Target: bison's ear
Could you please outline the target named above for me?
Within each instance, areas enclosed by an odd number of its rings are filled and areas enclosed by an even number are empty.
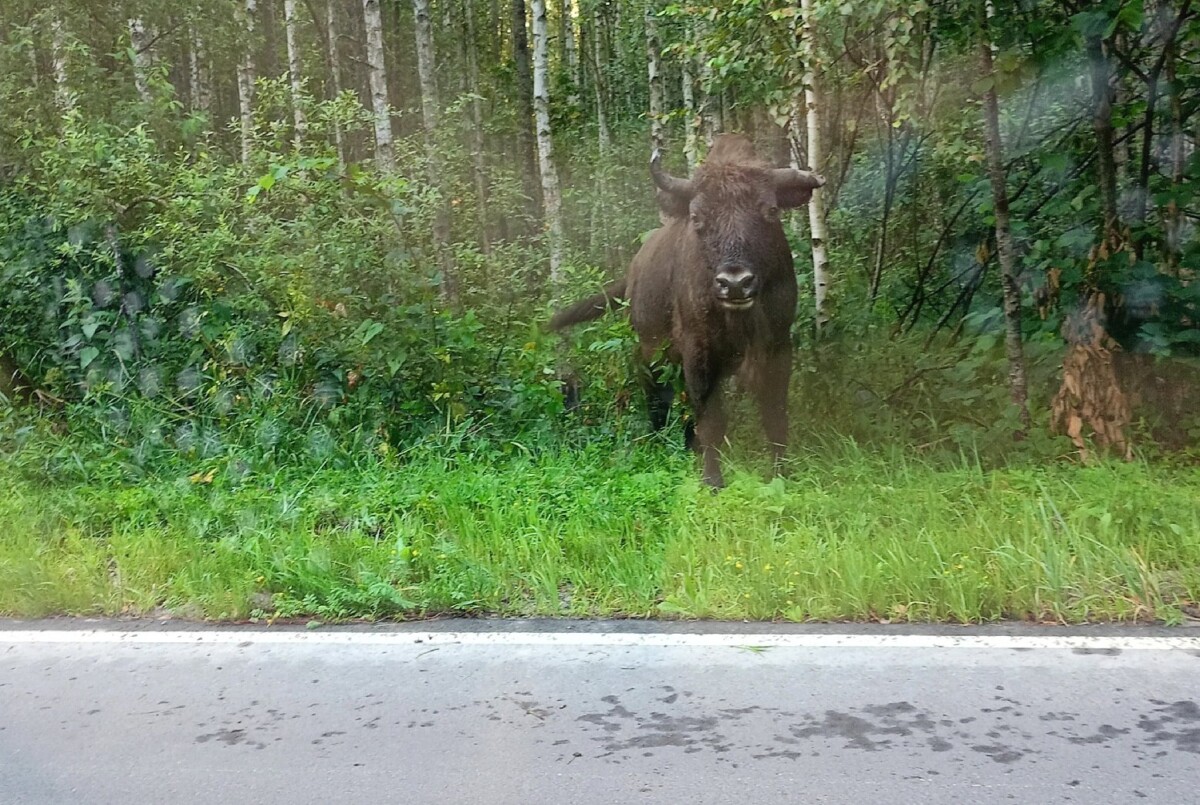
[[[778,168],[771,171],[773,183],[776,191],[778,205],[782,208],[790,208],[802,206],[808,203],[811,199],[813,190],[825,185],[825,179],[818,174],[789,168]]]

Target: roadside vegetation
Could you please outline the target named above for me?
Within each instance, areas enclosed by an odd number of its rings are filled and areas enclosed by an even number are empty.
[[[225,619],[413,618],[438,614],[977,621],[1183,620],[1200,614],[1200,239],[1197,235],[1200,9],[1189,2],[781,0],[693,3],[617,0],[552,3],[211,0],[112,4],[11,0],[0,9],[0,468],[0,615],[109,614]],[[678,410],[664,435],[648,434],[625,320],[615,314],[560,337],[543,329],[553,310],[620,276],[659,214],[646,164],[655,145],[673,174],[688,175],[717,131],[745,131],[766,160],[819,170],[829,181],[786,225],[801,284],[787,477],[769,479],[755,412],[744,400],[734,407],[728,490],[702,491]]]

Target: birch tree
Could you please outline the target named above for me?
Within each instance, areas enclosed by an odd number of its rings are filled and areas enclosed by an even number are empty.
[[[549,35],[546,14],[546,0],[532,0],[534,50],[533,61],[534,104],[539,162],[545,214],[545,227],[549,238],[550,260],[550,281],[553,287],[560,287],[562,282],[563,244],[564,236],[558,176],[553,159],[552,137],[549,110],[548,65]]]
[[[695,41],[689,24],[688,41],[689,48],[684,49],[682,56],[681,73],[681,94],[685,117],[685,140],[684,151],[689,175],[693,174],[698,166],[698,141],[700,122],[695,97],[694,57],[689,46]]]
[[[518,112],[517,143],[520,153],[522,186],[526,196],[536,205],[538,194],[533,100],[534,92],[530,63],[527,21],[527,9],[525,0],[511,0],[511,18],[513,53],[516,71],[518,95],[517,102]]]
[[[573,107],[578,106],[579,102],[578,90],[582,83],[580,71],[580,63],[576,39],[576,30],[575,26],[572,0],[561,0],[560,11],[560,29],[561,51],[563,55],[564,65],[571,79],[572,89],[568,102]]]
[[[250,160],[253,129],[253,102],[256,76],[255,59],[255,17],[257,9],[257,0],[244,0],[244,4],[241,8],[242,24],[246,39],[238,72],[238,92],[241,128],[241,156],[243,164],[248,164]]]
[[[148,33],[142,18],[138,17],[130,17],[127,22],[130,38],[130,54],[134,75],[135,86],[140,99],[145,103],[149,103],[152,99],[149,87],[149,78],[148,74],[151,66],[149,49],[152,37]]]
[[[307,123],[303,105],[303,81],[301,73],[301,56],[298,39],[296,11],[296,0],[285,0],[285,29],[288,57],[288,65],[293,113],[295,145],[299,150],[306,135]]]
[[[477,48],[478,42],[474,8],[471,0],[466,0],[463,4],[464,23],[466,38],[465,58],[467,70],[467,88],[470,96],[469,111],[470,116],[469,123],[471,142],[472,172],[475,187],[477,227],[481,251],[486,255],[490,253],[490,237],[488,229],[488,188],[486,162],[486,149]]]
[[[606,83],[603,72],[606,61],[604,57],[604,17],[602,5],[598,2],[594,9],[592,30],[593,60],[593,84],[595,96],[596,116],[599,149],[601,154],[607,154],[611,149],[611,136],[608,121],[606,94]]]
[[[664,88],[661,73],[661,44],[658,31],[657,4],[652,1],[647,4],[644,18],[647,61],[647,73],[649,97],[649,111],[652,147],[657,150],[663,147]]]
[[[55,99],[60,112],[67,113],[75,108],[75,99],[69,83],[68,74],[68,50],[66,30],[60,17],[56,14],[51,17],[50,25],[51,29],[52,66],[55,88]]]
[[[824,168],[824,151],[821,133],[821,115],[823,111],[817,80],[818,57],[819,51],[816,45],[816,29],[813,23],[813,0],[800,0],[801,8],[800,49],[804,67],[802,79],[805,104],[806,159],[811,170],[821,172]],[[827,247],[828,235],[826,223],[825,188],[816,188],[808,205],[813,265],[815,325],[818,333],[824,329],[829,319],[826,303],[829,283]],[[802,126],[798,115],[794,115],[793,130],[799,132]],[[793,147],[793,161],[798,160],[797,148]]]
[[[983,110],[988,171],[993,201],[997,255],[1000,264],[1005,325],[1005,348],[1008,367],[1010,398],[1018,409],[1021,425],[1018,436],[1023,437],[1027,433],[1031,423],[1027,400],[1027,387],[1021,329],[1021,302],[1016,255],[1011,232],[1011,217],[1003,157],[1003,145],[1000,127],[1000,109],[995,83],[996,76],[993,60],[993,47],[987,22],[992,14],[985,14],[984,34],[979,43],[981,72],[987,87],[984,93]]]
[[[436,59],[429,5],[429,0],[413,0],[418,71],[421,94],[427,177],[430,186],[438,189],[440,196],[433,224],[433,242],[442,276],[441,287],[443,298],[452,299],[456,296],[456,284],[452,279],[448,253],[449,229],[449,215],[445,204],[441,163],[436,142],[438,123],[438,93],[436,81]]]
[[[188,55],[190,98],[192,112],[210,113],[211,109],[211,90],[209,64],[204,40],[194,24],[189,27],[190,45]]]
[[[327,58],[330,77],[330,88],[333,99],[342,94],[341,65],[339,56],[338,39],[339,35],[337,21],[337,11],[336,0],[327,0],[325,17]],[[346,145],[340,121],[335,118],[333,122],[333,130],[340,174],[344,174],[346,165]]]
[[[394,168],[393,139],[384,50],[380,0],[363,0],[363,5],[369,82],[374,118],[375,142],[375,162],[382,171],[391,172]]]

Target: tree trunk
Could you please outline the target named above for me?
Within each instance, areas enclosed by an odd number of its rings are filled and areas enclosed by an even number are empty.
[[[338,43],[338,35],[336,0],[326,0],[326,40],[327,58],[331,84],[330,88],[332,97],[337,98],[342,92],[341,74]],[[333,123],[336,150],[340,175],[344,175],[346,166],[346,148],[341,123],[335,119]]]
[[[724,130],[720,92],[714,90],[715,77],[707,49],[707,40],[711,33],[711,27],[705,19],[697,20],[695,31],[700,45],[699,57],[700,61],[700,81],[703,97],[701,108],[701,115],[705,139],[710,147],[715,136]]]
[[[68,73],[68,53],[65,28],[59,16],[54,16],[51,21],[51,43],[56,102],[61,112],[66,113],[75,108],[75,99],[69,84]]]
[[[539,207],[538,175],[535,147],[533,98],[534,94],[529,53],[526,0],[512,0],[511,11],[513,50],[518,86],[518,113],[517,142],[522,166],[521,177],[524,194],[530,201],[531,213]]]
[[[296,0],[285,0],[284,6],[285,14],[285,29],[288,58],[288,66],[293,112],[295,143],[297,149],[301,148],[307,129],[307,123],[303,105],[303,81],[301,73],[301,56],[299,46],[296,15]]]
[[[597,3],[594,13],[592,32],[593,36],[593,83],[595,95],[599,152],[605,155],[611,148],[611,136],[608,122],[606,92],[606,82],[603,76],[606,63],[604,45],[604,17],[601,4]]]
[[[449,215],[442,173],[442,167],[437,145],[438,111],[438,94],[436,80],[436,59],[429,5],[429,0],[413,0],[418,71],[421,92],[427,177],[429,184],[438,190],[439,197],[433,223],[433,244],[442,277],[440,287],[443,298],[452,301],[457,298],[457,288],[453,275],[448,248],[449,238]]]
[[[148,74],[151,67],[151,61],[149,49],[151,45],[152,35],[147,32],[143,20],[139,17],[131,17],[127,21],[130,38],[130,49],[135,85],[139,97],[143,103],[150,103],[152,99],[149,86],[149,78]]]
[[[985,80],[991,79],[984,97],[985,140],[989,176],[993,199],[997,252],[1001,269],[1005,326],[1005,348],[1008,367],[1010,398],[1019,411],[1021,427],[1013,436],[1024,439],[1031,425],[1027,399],[1027,389],[1021,329],[1021,304],[1016,255],[1011,233],[1011,219],[1003,158],[1003,145],[1001,137],[999,103],[994,83],[995,75],[991,42],[988,36],[981,37],[979,46],[982,74]]]
[[[558,177],[554,162],[549,111],[548,66],[549,35],[546,14],[546,0],[532,0],[534,50],[533,61],[534,106],[536,118],[537,144],[545,213],[545,223],[549,241],[551,286],[556,289],[561,288],[564,238]]]
[[[576,33],[572,8],[572,0],[561,0],[560,9],[560,38],[562,42],[562,51],[566,69],[570,77],[572,89],[568,102],[572,107],[577,107],[580,101],[579,94],[579,89],[581,85],[580,64],[576,40]]]
[[[244,0],[244,6],[241,14],[246,38],[243,48],[243,53],[238,72],[238,92],[241,127],[241,158],[244,165],[250,162],[253,129],[253,107],[256,73],[254,53],[255,49],[255,30],[256,0]]]
[[[465,50],[469,98],[469,121],[472,149],[472,168],[476,197],[476,212],[478,236],[482,252],[486,255],[491,251],[488,217],[488,188],[484,131],[484,122],[479,77],[476,28],[473,4],[470,0],[466,0],[463,4],[466,44]]]
[[[695,99],[695,79],[693,71],[694,58],[686,48],[682,54],[681,73],[681,87],[682,101],[685,112],[685,141],[684,150],[689,176],[694,173],[698,165],[698,142],[700,122]],[[689,25],[689,38],[693,39]]]
[[[375,143],[375,161],[380,171],[391,172],[394,168],[393,137],[384,52],[382,21],[379,0],[363,0],[363,6],[370,90],[374,115]]]
[[[1177,75],[1177,46],[1173,41],[1164,57],[1164,75],[1168,86],[1171,128],[1169,149],[1171,166],[1171,188],[1176,192],[1185,179],[1184,121],[1181,89]],[[1164,213],[1165,259],[1168,273],[1177,275],[1182,247],[1181,236],[1182,215],[1176,200],[1171,198]]]
[[[1117,204],[1116,164],[1114,154],[1114,139],[1112,112],[1114,93],[1112,84],[1111,67],[1105,44],[1100,35],[1089,35],[1085,41],[1091,75],[1093,116],[1093,129],[1097,143],[1097,166],[1105,234],[1116,232],[1119,226],[1119,214]]]
[[[817,65],[816,33],[813,23],[813,0],[801,0],[801,51],[804,64],[803,79],[806,115],[806,156],[809,169],[818,172],[824,171],[824,152],[821,134],[821,116],[823,109],[816,79]],[[826,302],[829,280],[827,247],[828,235],[826,221],[824,188],[816,188],[808,206],[813,264],[815,328],[818,334],[827,326],[829,319]],[[795,129],[799,132],[800,122],[798,116],[794,122]]]
[[[662,149],[664,142],[663,132],[664,94],[661,73],[661,44],[658,31],[657,4],[652,2],[647,5],[645,13],[645,29],[648,72],[649,110],[652,146],[656,150]]]
[[[204,41],[196,27],[192,26],[190,32],[189,68],[190,82],[190,96],[192,112],[211,113],[211,89],[209,65]]]

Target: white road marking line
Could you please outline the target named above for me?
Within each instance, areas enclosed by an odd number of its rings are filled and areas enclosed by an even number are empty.
[[[705,634],[586,632],[398,632],[230,630],[180,631],[59,630],[0,630],[0,645],[45,644],[116,644],[139,645],[174,644],[211,645],[366,645],[477,646],[648,647],[815,648],[997,649],[1178,651],[1182,650],[1200,651],[1200,637],[1098,636],[1062,635],[803,634],[757,634],[711,633]]]

